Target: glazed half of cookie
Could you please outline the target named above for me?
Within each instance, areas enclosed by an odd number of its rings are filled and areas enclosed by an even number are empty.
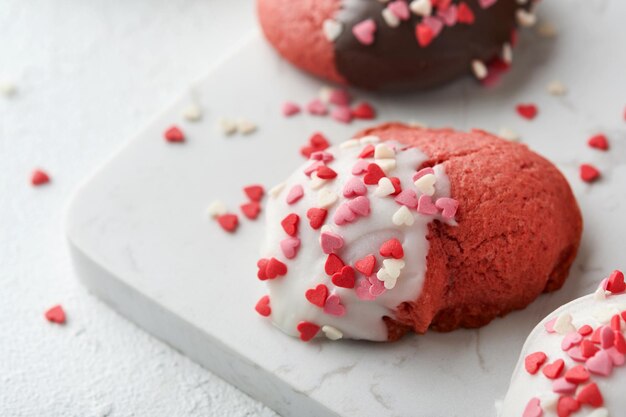
[[[258,263],[258,278],[266,282],[270,293],[261,300],[264,314],[282,331],[305,340],[324,335],[334,340],[341,337],[381,341],[394,340],[411,330],[421,334],[430,328],[441,332],[463,327],[479,327],[515,309],[524,308],[543,292],[560,288],[577,253],[582,229],[581,214],[567,181],[553,164],[520,144],[509,142],[477,129],[467,133],[446,129],[423,129],[390,122],[364,131],[338,146],[310,152],[310,160],[273,191],[266,210],[267,226],[262,258]]]
[[[485,79],[490,71],[510,65],[512,60],[512,48],[516,42],[516,27],[534,25],[535,17],[532,11],[534,0],[405,0],[380,1],[376,0],[304,0],[295,2],[286,0],[258,0],[258,15],[265,36],[283,57],[301,69],[331,81],[368,89],[385,89],[400,90],[433,88],[467,74],[472,74],[479,79]]]

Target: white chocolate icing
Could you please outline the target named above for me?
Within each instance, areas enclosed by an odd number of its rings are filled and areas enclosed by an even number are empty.
[[[574,361],[562,348],[563,334],[546,332],[545,324],[556,318],[565,317],[565,322],[577,329],[584,325],[588,325],[594,328],[609,325],[612,316],[626,310],[626,294],[604,296],[604,290],[600,296],[593,294],[577,299],[559,308],[539,323],[530,334],[523,347],[519,360],[513,373],[509,389],[500,408],[499,417],[521,417],[529,401],[533,398],[538,398],[543,412],[542,417],[557,417],[557,402],[560,395],[553,392],[552,386],[553,380],[546,378],[541,371],[532,376],[525,368],[525,358],[530,354],[540,351],[545,353],[548,358],[545,364],[552,363],[559,358],[565,360],[565,370],[584,363]],[[600,416],[607,417],[617,417],[626,415],[626,396],[623,391],[626,386],[626,369],[616,365],[609,376],[602,376],[591,374],[591,382],[596,383],[604,400],[604,405],[598,409],[584,404],[579,411],[572,413],[572,417]],[[621,321],[622,335],[626,328],[626,324]]]
[[[335,158],[326,165],[338,173],[337,177],[320,185],[314,174],[312,179],[303,172],[313,161],[309,160],[287,179],[281,192],[268,201],[266,209],[267,226],[262,254],[264,258],[275,257],[288,266],[287,275],[266,281],[269,291],[272,323],[289,335],[298,336],[297,324],[305,320],[326,329],[318,333],[316,337],[343,338],[387,341],[387,329],[382,317],[394,317],[394,309],[403,302],[416,300],[419,296],[424,282],[429,244],[426,238],[428,223],[436,219],[454,224],[454,219],[444,220],[440,211],[433,215],[424,215],[411,208],[414,224],[395,225],[392,218],[402,206],[391,196],[375,196],[376,185],[367,185],[367,197],[370,203],[370,215],[358,216],[355,221],[338,226],[333,220],[336,209],[343,203],[352,199],[343,196],[344,185],[354,176],[362,180],[364,175],[353,175],[352,170],[366,144],[378,141],[373,136],[325,150]],[[354,289],[335,287],[324,268],[327,257],[320,247],[320,232],[329,230],[342,236],[345,244],[337,253],[346,265],[354,266],[355,262],[370,254],[374,254],[377,260],[373,280],[385,260],[379,253],[380,245],[391,238],[397,238],[403,245],[405,264],[395,282],[395,286],[373,300],[361,300],[356,293],[359,281],[366,278],[355,270],[357,283]],[[420,196],[412,180],[417,170],[427,157],[415,147],[403,150],[403,145],[389,140],[385,144],[397,149],[395,158],[365,159],[370,163],[382,161],[388,177],[399,177],[403,190],[412,189]],[[320,284],[326,284],[330,294],[336,294],[345,308],[345,315],[341,317],[325,313],[323,309],[309,302],[304,293]],[[288,236],[281,226],[281,220],[291,213],[296,213],[300,218],[298,236],[301,244],[294,259],[287,259],[280,248],[280,242]],[[338,197],[328,208],[328,214],[322,230],[314,230],[310,225],[306,213],[309,208],[320,207],[319,193],[327,197],[330,192]],[[449,196],[449,182],[442,166],[434,166],[435,190],[432,201]],[[302,185],[305,195],[293,205],[286,204],[286,196],[295,185]],[[385,150],[379,148],[376,152],[386,157]],[[395,269],[400,263],[388,263]]]

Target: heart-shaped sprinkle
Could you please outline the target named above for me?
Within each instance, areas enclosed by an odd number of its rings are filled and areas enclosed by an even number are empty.
[[[278,277],[283,276],[287,274],[287,266],[283,263],[275,258],[272,257],[267,263],[265,267],[265,273],[268,279],[274,279]]]
[[[606,290],[610,291],[611,293],[616,294],[623,293],[626,289],[626,284],[624,280],[624,275],[620,270],[616,270],[611,273],[608,279]]]
[[[377,279],[384,283],[384,288],[388,290],[390,290],[394,288],[396,284],[397,280],[397,277],[395,277],[389,274],[385,269],[386,268],[382,268],[377,272],[376,277]]]
[[[561,346],[562,350],[565,351],[569,350],[571,348],[576,345],[580,344],[583,338],[578,332],[571,332],[573,333],[569,333],[562,339]],[[611,336],[612,338],[612,333]]]
[[[352,120],[352,110],[347,106],[339,106],[334,108],[331,112],[331,118],[332,118],[337,121],[343,123],[350,123]]]
[[[384,259],[383,262],[383,267],[388,275],[392,277],[397,279],[400,275],[401,271],[405,266],[405,262],[401,259]]]
[[[617,331],[615,331],[615,340],[614,344],[619,353],[626,354],[626,340],[624,336],[621,332]]]
[[[377,297],[370,293],[370,289],[372,285],[367,278],[361,278],[358,282],[355,290],[358,298],[361,300],[368,301],[374,300]]]
[[[244,119],[241,119],[237,121],[237,131],[243,135],[247,135],[256,131],[257,127],[258,126],[254,123],[248,120]]]
[[[350,209],[352,211],[356,214],[364,217],[370,215],[370,202],[368,198],[364,196],[360,196],[351,200],[346,203]]]
[[[350,94],[346,89],[338,88],[331,88],[327,95],[328,102],[338,106],[347,106],[351,103],[352,98]]]
[[[369,163],[367,166],[367,170],[364,179],[364,183],[368,185],[377,185],[381,178],[385,177],[385,174],[381,167],[374,163]]]
[[[374,157],[376,159],[382,159],[395,158],[395,150],[384,143],[380,143],[375,146]]]
[[[591,334],[593,331],[592,327],[588,325],[583,325],[578,329],[578,333],[579,333],[583,336],[587,336]]]
[[[261,185],[250,185],[245,187],[244,187],[243,191],[250,200],[257,202],[261,201],[264,195],[264,187]]]
[[[586,368],[582,365],[578,365],[568,370],[565,374],[564,377],[567,381],[572,383],[579,384],[585,382],[589,379],[589,373]],[[589,360],[586,365],[589,366]],[[610,358],[609,361],[610,363]]]
[[[360,175],[367,172],[368,167],[370,163],[370,162],[361,159],[356,162],[351,171],[353,175]]]
[[[286,185],[283,181],[282,183],[280,183],[271,188],[268,193],[274,199],[278,198],[279,194],[280,195],[284,189]]]
[[[376,116],[376,112],[372,105],[366,102],[361,102],[355,106],[352,110],[352,116],[357,119],[368,120],[374,119]]]
[[[333,179],[337,177],[337,173],[329,167],[325,165],[323,165],[318,168],[316,172],[318,177],[322,179],[327,180]]]
[[[309,102],[306,106],[307,111],[312,115],[317,116],[324,116],[328,114],[328,109],[326,105],[321,100],[316,98]]]
[[[439,18],[443,21],[445,25],[450,27],[456,25],[458,17],[458,10],[456,5],[452,5],[445,9],[439,9],[437,14]]]
[[[605,151],[609,149],[609,145],[608,140],[606,136],[602,134],[597,134],[588,139],[588,145],[593,148]]]
[[[265,295],[259,299],[255,306],[255,311],[256,309],[257,313],[264,317],[267,317],[271,315],[270,299],[268,295]]]
[[[594,356],[595,354],[599,349],[593,342],[588,339],[584,339],[586,340],[583,340],[580,346],[580,352],[584,359],[585,358],[590,358]]]
[[[322,249],[325,254],[330,254],[335,252],[342,248],[344,244],[343,238],[339,235],[329,231],[323,231],[320,236],[320,244]]]
[[[263,258],[257,261],[257,265],[258,269],[257,276],[261,281],[267,280],[268,279],[266,271],[267,263],[268,265],[269,260]]]
[[[339,206],[334,213],[333,218],[334,223],[340,226],[353,221],[356,219],[357,215],[350,207],[347,202]]]
[[[568,356],[574,361],[583,363],[588,359],[584,357],[582,353],[581,347],[577,346],[575,346],[567,351]]]
[[[307,212],[307,217],[309,221],[310,226],[315,230],[317,230],[324,224],[328,211],[322,208],[310,208]]]
[[[329,42],[334,42],[338,38],[341,33],[343,29],[342,23],[332,19],[327,19],[323,22],[322,29],[324,34],[326,38]]]
[[[324,135],[318,132],[316,132],[309,138],[308,145],[306,145],[300,149],[300,153],[307,158],[309,158],[313,152],[322,151],[330,147],[330,144]]]
[[[325,209],[330,207],[335,204],[338,198],[338,195],[328,188],[322,188],[318,193],[318,206]]]
[[[486,80],[489,74],[489,70],[487,66],[483,61],[479,60],[473,60],[471,63],[471,68],[474,75],[478,80]]]
[[[417,25],[415,33],[418,43],[422,47],[426,47],[432,42],[435,37],[434,31],[428,24],[423,22]]]
[[[351,177],[346,183],[343,188],[343,197],[349,198],[359,196],[364,196],[367,192],[367,188],[359,177]]]
[[[45,318],[50,322],[60,324],[64,324],[66,320],[66,315],[61,305],[56,305],[48,309],[45,313]]]
[[[281,225],[284,231],[290,236],[296,236],[298,231],[299,221],[300,219],[298,215],[294,213],[290,213],[281,221]]]
[[[538,112],[538,109],[536,105],[532,104],[519,104],[516,106],[516,110],[519,115],[528,120],[531,120],[535,118]]]
[[[438,36],[443,29],[444,25],[440,18],[433,16],[428,16],[423,19],[423,24],[427,25],[432,31],[432,34],[433,38]]]
[[[392,223],[397,226],[410,226],[414,224],[414,217],[411,211],[407,207],[403,205],[393,214],[392,219]]]
[[[336,287],[349,288],[354,288],[355,284],[355,274],[354,270],[351,266],[347,266],[342,267],[340,271],[332,275],[331,280]]]
[[[557,333],[563,335],[571,332],[576,330],[572,324],[572,316],[568,313],[563,313],[557,317],[555,321],[553,326],[553,330]]]
[[[591,383],[581,389],[578,393],[576,398],[580,404],[588,404],[595,408],[600,407],[604,404],[604,400],[596,383]]]
[[[44,171],[39,169],[37,169],[32,172],[31,177],[31,184],[34,186],[39,186],[47,183],[50,182],[50,178],[48,174]]]
[[[304,174],[310,177],[321,167],[324,166],[324,162],[319,160],[316,160],[304,169]],[[313,154],[314,153],[310,154],[313,155]]]
[[[371,286],[369,290],[371,295],[375,297],[377,297],[385,293],[386,292],[385,283],[377,278],[375,275],[368,277],[368,281],[370,282]]]
[[[409,6],[410,10],[415,14],[423,17],[430,16],[432,12],[432,5],[431,0],[413,0]]]
[[[528,373],[532,375],[536,374],[547,359],[547,355],[543,352],[535,352],[525,357],[525,368]]]
[[[290,205],[294,204],[301,199],[304,195],[304,190],[302,186],[298,184],[299,185],[294,185],[290,190],[286,198],[286,202]]]
[[[564,378],[559,378],[553,381],[552,385],[552,389],[555,393],[560,394],[570,394],[575,392],[577,384],[569,382]]]
[[[453,219],[455,216],[458,209],[459,204],[457,200],[451,198],[443,197],[436,200],[435,205],[437,208],[442,210],[442,217],[447,220]]]
[[[616,314],[612,316],[611,321],[611,329],[619,332],[621,329],[621,319],[619,314]]]
[[[343,333],[337,329],[329,325],[324,325],[323,327],[322,325],[322,330],[327,338],[334,341],[337,340],[341,339],[343,337]]]
[[[380,247],[379,251],[381,256],[389,258],[391,257],[395,259],[401,259],[404,257],[404,253],[402,245],[400,241],[396,238],[392,238],[392,239],[385,241]]]
[[[331,294],[326,301],[326,303],[324,306],[324,313],[340,317],[345,315],[346,311],[345,306],[341,304],[341,300],[339,296],[335,294]]]
[[[374,192],[375,195],[379,197],[385,197],[391,195],[395,192],[395,188],[391,180],[387,177],[384,177],[379,180],[378,185],[378,186]]]
[[[594,182],[600,178],[601,174],[597,168],[590,164],[581,164],[580,169],[580,176],[583,181],[590,183]]]
[[[414,183],[418,191],[422,194],[426,195],[431,196],[435,193],[435,189],[434,184],[436,183],[436,179],[435,175],[431,174],[426,174],[417,179]]]
[[[588,359],[586,363],[587,368],[591,373],[603,376],[608,376],[612,373],[613,363],[611,358],[607,351],[599,350],[593,357]]]
[[[250,201],[252,202],[246,203],[241,205],[240,208],[242,212],[247,218],[251,220],[255,220],[258,216],[261,210],[261,207],[259,202],[255,201]]]
[[[237,215],[231,213],[227,213],[217,217],[218,224],[226,231],[231,233],[235,232],[237,228],[239,223]]]
[[[609,326],[603,326],[601,331],[600,336],[601,345],[602,349],[607,349],[611,348],[614,344],[614,342],[615,338],[613,329]]]
[[[408,189],[403,190],[395,197],[395,201],[399,204],[403,205],[411,209],[417,209],[419,202],[417,196],[414,190]]]
[[[287,259],[292,259],[296,257],[299,248],[301,243],[300,239],[295,237],[288,237],[290,238],[283,239],[280,243],[280,247],[283,254]]]
[[[554,379],[558,378],[561,374],[564,368],[564,359],[556,359],[553,363],[545,365],[542,369],[543,374],[550,379]]]
[[[223,214],[227,214],[227,209],[225,205],[222,201],[216,200],[211,203],[207,209],[207,213],[210,217],[215,218]]]
[[[418,201],[417,209],[418,213],[425,215],[433,215],[438,213],[438,210],[432,200],[432,197],[424,194],[425,195],[421,195]]]
[[[325,271],[328,276],[331,276],[340,271],[345,265],[343,261],[335,253],[329,254],[325,263]]]
[[[362,21],[353,26],[352,31],[354,35],[359,42],[364,45],[369,45],[373,44],[374,40],[374,35],[376,31],[376,22],[372,19],[369,19]]]
[[[555,333],[554,326],[555,323],[557,319],[557,317],[551,319],[544,324],[544,327],[547,333]]]
[[[167,129],[164,133],[164,137],[168,142],[173,143],[181,143],[185,141],[185,137],[182,131],[176,126],[171,126],[171,127]]]
[[[580,404],[575,398],[569,397],[560,397],[557,404],[557,411],[558,417],[568,417],[572,415],[572,414],[580,409]]]
[[[475,20],[475,16],[473,12],[469,6],[464,2],[460,2],[458,8],[457,15],[457,19],[458,23],[465,24],[469,24],[469,25],[473,24]]]
[[[331,162],[334,160],[334,156],[332,153],[325,151],[316,151],[311,153],[310,158],[312,160],[316,160],[321,161],[326,163]]]
[[[398,27],[400,24],[400,19],[388,8],[384,8],[381,13],[383,18],[385,22],[389,27],[394,28]]]
[[[376,265],[376,257],[372,254],[370,254],[365,257],[356,261],[355,264],[355,269],[367,277],[372,275]]]
[[[313,190],[317,190],[324,186],[327,182],[327,180],[321,179],[317,176],[317,173],[312,173],[311,175],[311,179],[309,183],[309,187]]]
[[[516,12],[516,19],[518,24],[523,27],[530,27],[536,24],[537,18],[535,14],[523,9],[518,9]]]
[[[339,144],[340,149],[348,149],[359,146],[359,140],[355,139],[351,139],[343,142]]]
[[[388,174],[396,168],[397,164],[396,160],[391,158],[387,158],[383,159],[376,159],[375,162],[383,171],[386,174]]]
[[[498,0],[479,0],[479,2],[478,2],[481,8],[485,9],[490,7],[495,4]]]
[[[375,150],[375,146],[372,144],[367,144],[362,150],[359,155],[358,157],[362,159],[368,158],[372,158],[374,156]]]
[[[302,321],[297,325],[297,329],[300,334],[300,339],[305,342],[309,341],[315,337],[319,331],[320,327],[314,323],[306,321]]]
[[[316,288],[312,289],[308,289],[305,293],[306,299],[311,303],[321,308],[323,308],[326,302],[328,295],[328,288],[323,284],[319,284]]]
[[[408,6],[406,2],[401,0],[396,0],[388,3],[387,7],[395,16],[401,20],[408,20],[410,16],[410,11]]]
[[[526,406],[523,412],[522,417],[541,417],[543,414],[543,410],[541,407],[540,401],[537,397],[530,399]]]
[[[301,110],[300,106],[295,103],[289,101],[284,103],[283,104],[281,109],[283,116],[288,117],[295,115],[301,112]]]
[[[626,356],[622,353],[614,346],[606,350],[606,351],[609,355],[614,366],[623,366],[626,361]]]

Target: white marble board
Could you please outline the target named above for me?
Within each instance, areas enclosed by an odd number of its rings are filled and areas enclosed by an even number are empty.
[[[322,131],[336,144],[370,123],[356,122],[348,126],[303,114],[287,120],[280,113],[280,105],[288,99],[303,103],[316,95],[323,83],[300,73],[278,58],[256,32],[232,55],[220,63],[82,185],[68,208],[66,231],[77,270],[85,285],[119,312],[284,416],[366,416],[481,417],[495,415],[494,401],[503,396],[525,336],[538,320],[562,303],[592,291],[598,279],[614,268],[625,267],[620,242],[625,223],[620,217],[626,208],[626,124],[622,115],[626,101],[626,85],[624,81],[626,28],[620,18],[626,14],[626,3],[618,0],[556,0],[542,4],[539,15],[557,25],[559,37],[545,41],[529,30],[516,50],[514,67],[499,87],[485,90],[468,78],[435,92],[382,97],[355,91],[356,97],[374,102],[379,112],[378,120],[423,121],[432,126],[477,127],[497,132],[504,126],[518,132],[530,147],[553,160],[570,180],[585,215],[585,230],[581,253],[563,290],[541,297],[525,310],[508,315],[479,330],[406,337],[396,344],[380,344],[348,341],[303,343],[282,334],[254,312],[253,307],[265,288],[255,277],[263,221],[245,221],[235,235],[228,235],[206,216],[206,206],[215,199],[224,200],[233,211],[245,200],[240,187],[257,181],[271,187],[301,163],[296,151],[313,131]],[[226,138],[215,128],[220,117],[244,117],[259,124],[256,134]],[[603,170],[603,181],[587,186],[578,179],[578,164],[592,161]],[[601,130],[611,139],[611,152],[603,153],[586,148],[586,138]],[[514,113],[515,103],[533,101],[541,108],[537,119],[529,123]],[[176,122],[189,138],[185,144],[167,144],[162,138],[163,129]],[[560,79],[571,91],[564,97],[549,96],[544,88],[552,79]],[[204,110],[201,122],[186,122],[180,114],[192,102]]]

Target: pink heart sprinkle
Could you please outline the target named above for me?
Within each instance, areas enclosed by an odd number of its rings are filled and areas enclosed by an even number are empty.
[[[325,116],[328,112],[328,110],[325,104],[319,99],[314,99],[307,104],[307,110],[310,114],[320,116]]]
[[[430,167],[428,167],[422,169],[415,174],[414,175],[412,179],[414,182],[418,180],[420,178],[428,174],[430,174],[434,175],[435,173],[434,169]]]
[[[361,44],[366,45],[371,45],[374,41],[374,34],[376,30],[376,22],[372,19],[367,19],[353,26],[352,31],[354,35]]]
[[[304,193],[303,187],[300,185],[294,185],[290,190],[286,198],[286,200],[287,204],[291,205],[295,203],[301,199],[303,197]]]
[[[342,203],[336,210],[333,216],[333,220],[336,224],[340,226],[353,221],[356,219],[356,213],[349,207],[348,203]]]
[[[355,290],[358,298],[365,301],[370,301],[375,299],[376,297],[370,293],[370,289],[372,285],[367,278],[360,278],[358,282],[357,286]]]
[[[369,283],[370,281],[371,286],[369,290],[371,295],[375,297],[377,297],[381,295],[386,292],[386,288],[384,286],[384,282],[379,280],[375,275],[371,275],[373,276],[368,277]]]
[[[353,212],[361,216],[368,216],[370,213],[370,202],[368,198],[364,196],[360,196],[356,198],[347,202],[348,206]]]
[[[288,237],[280,242],[280,246],[282,251],[284,255],[287,259],[293,259],[297,255],[298,249],[300,246],[300,239],[295,237]]]
[[[325,165],[323,161],[317,160],[316,161],[312,163],[307,167],[304,170],[304,174],[310,177],[313,172],[317,171],[317,169],[321,166]]]
[[[603,327],[600,334],[601,345],[603,349],[607,349],[611,348],[614,344],[615,336],[614,332],[610,326],[603,326]]]
[[[578,345],[567,350],[567,353],[573,361],[584,363],[588,359],[582,354],[582,350]]]
[[[325,162],[330,162],[334,160],[334,156],[330,152],[322,151],[316,151],[312,153],[311,154],[310,159],[313,160]]]
[[[493,5],[498,1],[496,0],[479,0],[479,3],[480,7],[484,9],[488,8]]]
[[[444,24],[439,18],[431,16],[428,16],[423,19],[423,23],[429,27],[432,31],[433,33],[433,37],[437,37],[443,28]]]
[[[606,351],[600,349],[593,357],[588,359],[586,363],[586,366],[589,372],[599,375],[603,376],[607,376],[611,374],[613,366],[613,363],[610,354]]]
[[[332,89],[328,98],[329,102],[338,106],[347,106],[350,104],[351,98],[350,94],[344,89]]]
[[[435,205],[438,208],[442,210],[442,217],[447,220],[453,219],[456,214],[459,205],[457,200],[450,198],[444,197],[436,200]]]
[[[610,357],[614,366],[623,366],[626,361],[626,356],[620,352],[619,351],[615,346],[612,347],[606,350]]]
[[[398,203],[402,205],[406,206],[411,209],[417,208],[418,204],[417,196],[415,191],[411,189],[405,189],[396,196],[394,200]]]
[[[564,376],[553,381],[552,386],[553,392],[560,394],[565,394],[574,393],[576,389],[577,385],[574,383],[568,382]]]
[[[548,334],[549,333],[555,333],[554,329],[554,325],[557,319],[556,317],[555,317],[544,324],[544,327]]]
[[[417,208],[418,213],[425,215],[435,215],[438,211],[437,207],[433,204],[432,197],[424,194],[420,196]]]
[[[367,172],[367,168],[370,163],[368,160],[363,159],[359,159],[352,169],[352,174],[355,175],[360,175],[366,172]]]
[[[344,197],[348,198],[356,196],[364,196],[367,192],[367,188],[361,179],[357,177],[353,177],[344,185],[343,192]]]
[[[396,0],[389,3],[387,7],[398,19],[403,20],[408,20],[410,16],[410,11],[408,5],[405,1],[400,0]]]
[[[352,120],[352,111],[350,107],[344,106],[338,106],[333,109],[331,113],[331,117],[335,120],[342,123],[350,123]]]
[[[329,254],[334,252],[340,249],[344,244],[343,238],[339,235],[329,231],[323,231],[320,236],[320,244],[322,249],[325,254]]]
[[[561,347],[563,351],[567,351],[573,347],[581,343],[583,338],[583,336],[577,332],[571,332],[564,337],[561,344]]]
[[[608,278],[604,278],[600,283],[598,287],[599,288],[601,288],[606,291],[608,286]]]
[[[296,114],[300,113],[301,109],[298,105],[292,102],[285,102],[282,107],[282,114],[286,117],[292,116]]]
[[[439,9],[438,15],[448,27],[453,26],[457,23],[458,14],[458,10],[456,5],[452,5],[445,10]]]
[[[541,417],[543,414],[543,409],[541,408],[540,401],[537,397],[530,399],[526,406],[522,415],[522,417]]]
[[[341,317],[341,316],[345,315],[345,306],[342,305],[340,301],[341,301],[339,296],[335,294],[331,294],[327,299],[324,308],[324,312],[328,314]]]

